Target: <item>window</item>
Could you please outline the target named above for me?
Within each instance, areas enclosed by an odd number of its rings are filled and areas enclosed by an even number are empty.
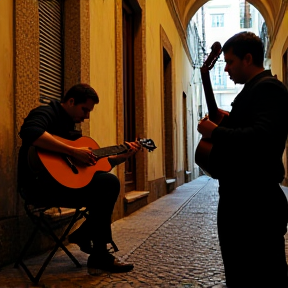
[[[63,75],[63,58],[62,54],[63,48],[62,25],[62,5],[61,0],[39,0],[39,26],[40,60],[40,70],[39,74],[40,88],[40,103],[45,104],[49,103],[51,99],[60,100],[62,95]]]
[[[211,72],[212,72],[212,84],[214,89],[225,89],[226,87],[226,76],[224,71],[224,67],[225,63],[221,62],[217,62]]]
[[[211,15],[212,19],[212,27],[224,27],[224,14],[213,14]]]
[[[240,28],[251,28],[252,26],[252,20],[250,8],[250,4],[246,1],[240,1]]]

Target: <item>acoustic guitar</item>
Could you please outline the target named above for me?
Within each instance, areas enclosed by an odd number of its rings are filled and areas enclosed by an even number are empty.
[[[71,156],[46,150],[37,147],[31,146],[28,154],[29,164],[32,170],[38,170],[42,163],[46,169],[53,178],[59,183],[67,187],[74,188],[81,188],[86,186],[90,182],[97,171],[109,172],[112,168],[107,156],[117,155],[125,153],[130,149],[129,145],[125,144],[112,146],[101,148],[99,146],[92,138],[84,136],[74,141],[65,139],[55,135],[53,137],[65,144],[75,147],[90,147],[92,154],[96,161],[95,165],[91,166],[79,163]],[[139,144],[150,152],[157,148],[152,139],[144,139],[146,138],[137,140]]]
[[[218,108],[214,95],[211,83],[209,71],[213,68],[222,51],[221,50],[221,45],[219,42],[215,42],[211,48],[212,50],[203,65],[200,69],[203,86],[208,110],[208,116],[209,120],[210,120],[216,124],[220,123],[225,115],[229,115],[229,113]],[[210,139],[202,137],[196,149],[195,154],[195,161],[197,165],[203,169],[206,174],[210,175],[209,162],[210,155],[213,145]]]

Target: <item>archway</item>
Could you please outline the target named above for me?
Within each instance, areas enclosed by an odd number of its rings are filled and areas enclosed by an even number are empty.
[[[281,0],[269,1],[263,3],[263,1],[259,0],[249,0],[251,1],[247,1],[254,6],[262,15],[266,23],[269,35],[273,35],[273,28],[275,27],[275,23],[274,23],[278,13],[279,13],[281,5]],[[184,8],[183,14],[181,18],[183,21],[184,26],[186,29],[189,23],[189,22],[193,16],[201,6],[202,6],[209,1],[207,0],[199,0],[201,1],[192,0],[186,1],[185,6],[186,7],[180,7],[182,2],[178,0],[179,7],[179,11],[183,10]]]

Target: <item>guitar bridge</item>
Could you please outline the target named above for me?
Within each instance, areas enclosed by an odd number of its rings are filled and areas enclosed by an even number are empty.
[[[74,174],[78,174],[79,172],[75,165],[73,163],[70,157],[68,156],[63,156],[63,158],[68,165],[71,169]]]

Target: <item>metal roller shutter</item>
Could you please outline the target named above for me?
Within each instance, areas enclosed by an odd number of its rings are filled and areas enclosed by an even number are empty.
[[[40,52],[40,104],[48,104],[52,98],[60,101],[63,89],[63,58],[62,53],[63,49],[62,34],[62,11],[61,0],[39,0],[39,8]]]

